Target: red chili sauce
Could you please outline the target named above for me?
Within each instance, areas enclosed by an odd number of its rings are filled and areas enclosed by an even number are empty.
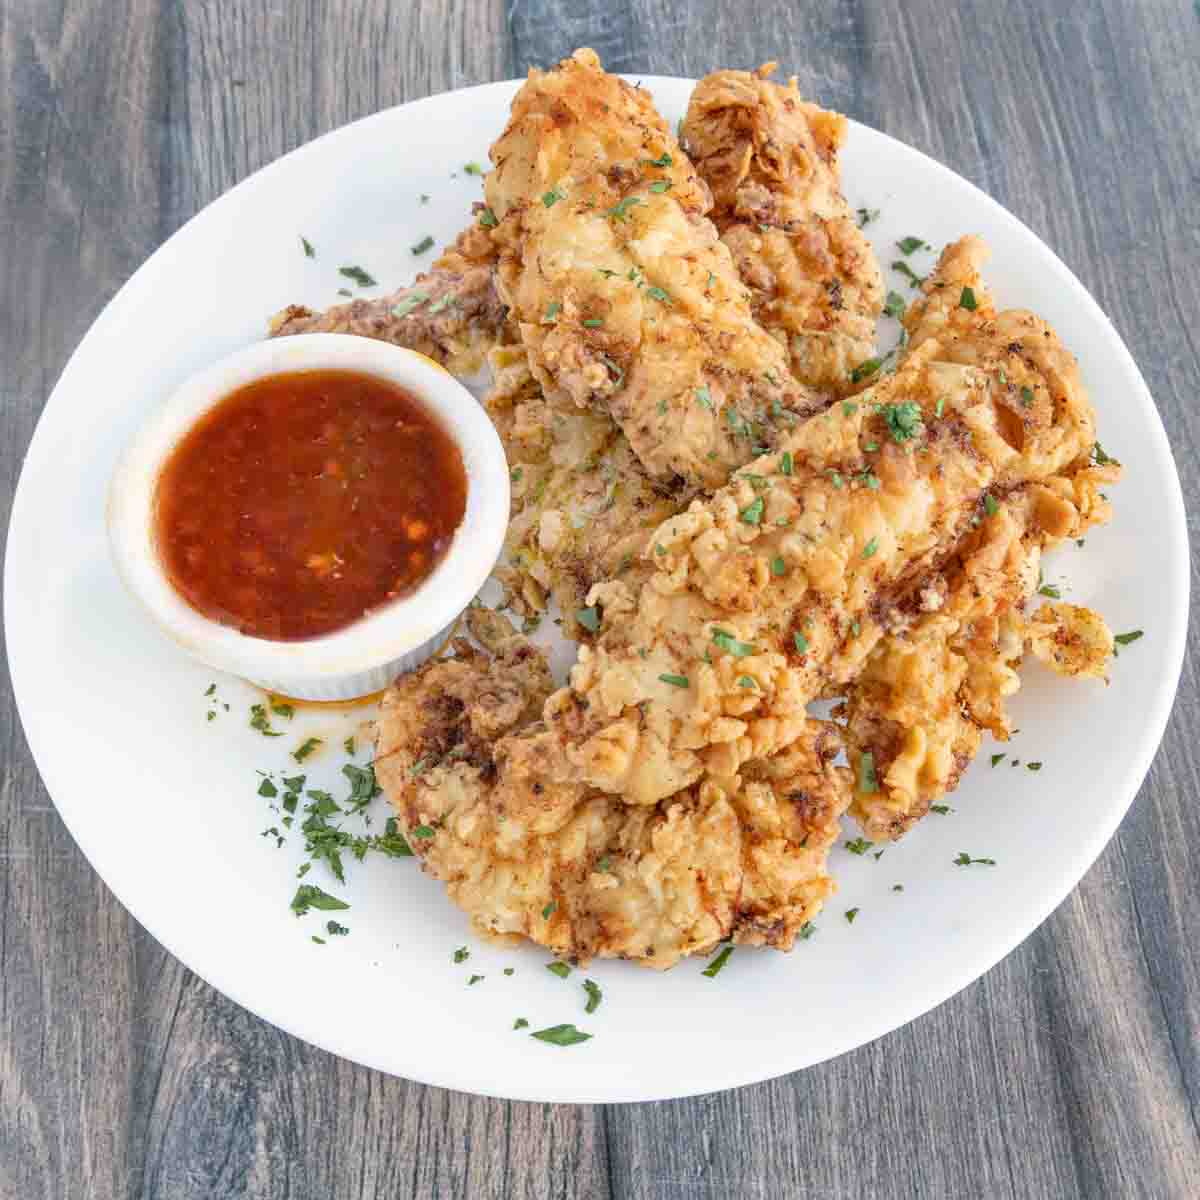
[[[386,602],[414,591],[442,558],[465,512],[467,482],[459,448],[416,397],[398,385],[358,372],[329,370],[280,374],[246,385],[217,404],[181,440],[162,469],[156,495],[157,542],[162,562],[172,586],[201,614],[253,636],[282,642],[312,638],[344,628]]]

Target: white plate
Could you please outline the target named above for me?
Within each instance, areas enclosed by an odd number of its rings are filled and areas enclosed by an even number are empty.
[[[664,975],[621,963],[600,963],[563,981],[542,969],[548,955],[533,948],[506,952],[475,944],[461,915],[410,860],[349,861],[344,890],[318,865],[306,879],[348,898],[350,935],[314,946],[327,914],[295,919],[288,907],[302,850],[298,829],[283,850],[257,834],[280,820],[255,793],[257,769],[276,769],[308,732],[341,742],[362,715],[298,716],[283,739],[266,740],[246,726],[252,689],[224,678],[214,721],[203,693],[213,677],[161,640],[122,590],[108,556],[103,523],[105,488],[120,449],[185,375],[263,333],[267,316],[288,302],[335,303],[339,265],[362,265],[389,287],[408,279],[422,263],[408,248],[429,233],[441,244],[463,225],[480,184],[462,165],[485,159],[517,83],[501,83],[434,97],[379,114],[323,137],[254,175],[207,208],[156,252],[104,310],[68,364],[34,435],[14,503],[6,567],[6,630],[15,691],[31,749],[63,819],[98,872],[132,913],[184,963],[235,1000],[291,1033],[353,1060],[431,1084],[534,1101],[619,1101],[683,1096],[769,1078],[842,1053],[911,1020],[974,980],[1030,933],[1075,885],[1114,831],[1146,773],[1166,723],[1182,660],[1187,608],[1187,548],[1181,492],[1164,430],[1135,364],[1106,318],[1073,275],[1032,233],[976,188],[917,152],[871,129],[854,126],[843,163],[850,203],[883,209],[870,231],[885,265],[899,236],[916,234],[937,245],[970,231],[982,233],[996,252],[986,275],[1003,305],[1028,305],[1049,319],[1078,356],[1099,412],[1103,445],[1127,464],[1113,524],[1053,557],[1046,574],[1104,613],[1115,629],[1147,631],[1114,662],[1112,686],[1064,681],[1029,669],[1015,707],[1017,757],[1045,762],[1041,773],[989,765],[987,746],[952,798],[953,815],[932,816],[879,860],[835,850],[832,866],[842,888],[818,920],[818,934],[788,955],[739,949],[715,980],[690,961]],[[559,1049],[511,1030],[518,1015],[537,1027],[571,1021],[595,1035],[588,1043]],[[692,83],[659,77],[645,80],[669,120],[682,115]],[[307,772],[319,786],[335,781],[342,755],[326,748]],[[585,1017],[583,976],[604,988],[603,1007]],[[959,850],[997,859],[996,868],[954,866]],[[469,962],[451,963],[454,948],[473,945]],[[316,247],[315,259],[301,253],[300,234]]]

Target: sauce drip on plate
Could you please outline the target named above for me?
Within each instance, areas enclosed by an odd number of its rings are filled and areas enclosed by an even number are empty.
[[[259,380],[230,394],[201,418],[179,442],[161,471],[156,494],[156,531],[160,558],[171,584],[198,612],[252,636],[281,641],[309,639],[342,629],[388,601],[409,594],[424,581],[443,556],[465,512],[467,482],[459,448],[418,399],[399,385],[359,372],[326,370],[280,374]]]

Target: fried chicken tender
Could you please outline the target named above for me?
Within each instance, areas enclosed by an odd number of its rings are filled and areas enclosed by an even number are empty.
[[[550,71],[533,71],[513,102],[510,122],[490,151],[495,168],[485,179],[485,196],[499,224],[492,232],[500,251],[496,285],[520,331],[535,376],[552,402],[563,395],[581,408],[611,413],[650,476],[663,480],[679,474],[692,484],[715,487],[756,454],[756,447],[773,445],[790,421],[821,406],[823,399],[797,384],[789,372],[787,351],[753,319],[747,291],[706,213],[710,194],[646,93],[603,71],[594,52],[582,49]]]
[[[1011,727],[1003,704],[1021,685],[1017,669],[1026,646],[1062,674],[1102,676],[1113,641],[1102,619],[1087,609],[1045,605],[1031,623],[1023,612],[1038,585],[1041,554],[1048,548],[1110,518],[1111,509],[1098,489],[1120,478],[1119,465],[1092,463],[1092,415],[1073,363],[1046,326],[1028,313],[995,313],[978,271],[986,250],[976,238],[949,247],[908,320],[914,348],[936,335],[945,358],[971,365],[991,364],[1003,389],[996,428],[1010,442],[1025,447],[1024,415],[1041,401],[1051,407],[1061,403],[1075,413],[1062,423],[1063,443],[1046,438],[1031,457],[1035,475],[1043,453],[1075,456],[1057,475],[993,495],[947,568],[927,580],[911,600],[912,611],[879,642],[841,707],[851,759],[859,767],[852,813],[871,839],[900,837],[954,786],[980,746],[982,731],[1007,741]],[[996,340],[1003,342],[1005,358],[996,368]],[[964,288],[974,309],[963,308]]]
[[[377,299],[356,299],[320,313],[298,305],[290,305],[272,318],[269,328],[271,337],[324,332],[347,333],[386,341],[419,351],[457,374],[470,375],[481,369],[486,353],[500,341],[505,309],[495,290],[492,274],[497,251],[485,227],[475,224],[464,231],[414,283]]]
[[[812,737],[775,760],[753,764],[743,785],[732,792],[708,782],[677,794],[659,806],[634,808],[556,772],[557,757],[536,714],[550,692],[549,674],[539,653],[496,615],[476,608],[469,616],[472,633],[486,645],[481,652],[462,639],[453,658],[431,661],[397,681],[382,702],[375,768],[424,869],[442,881],[482,934],[502,938],[527,937],[574,961],[623,956],[665,969],[685,955],[709,951],[722,939],[788,948],[833,888],[824,865],[850,795],[845,770],[831,765],[841,746],[833,728],[813,722]]]
[[[754,318],[787,346],[794,375],[803,384],[838,396],[856,389],[851,372],[874,354],[875,324],[883,307],[884,285],[873,251],[842,194],[837,158],[848,131],[847,119],[802,100],[794,77],[784,86],[768,80],[777,64],[769,63],[754,72],[722,70],[703,78],[692,95],[681,135],[689,155],[713,193],[714,207],[710,214],[750,291]]]

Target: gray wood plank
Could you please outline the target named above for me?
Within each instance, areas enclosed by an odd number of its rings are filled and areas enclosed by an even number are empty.
[[[1191,947],[1200,924],[1199,677],[1193,653],[1163,750],[1121,832],[1080,887],[1034,937],[973,987],[912,1025],[834,1062],[757,1087],[679,1102],[603,1109],[507,1104],[422,1087],[341,1062],[268,1027],[199,982],[130,920],[87,866],[57,819],[21,739],[5,678],[0,703],[0,1197],[155,1197],[580,1196],[1192,1196],[1200,1193],[1200,967]],[[0,516],[4,519],[36,414],[73,346],[106,300],[164,236],[247,173],[329,128],[406,98],[522,72],[589,43],[613,69],[687,75],[776,58],[810,96],[923,148],[988,190],[1047,239],[1097,296],[1139,360],[1165,419],[1189,498],[1200,497],[1196,408],[1200,149],[1200,17],[1184,0],[1047,5],[1028,0],[942,5],[929,0],[840,0],[821,6],[739,2],[422,0],[411,4],[314,0],[268,7],[241,0],[162,5],[145,0],[0,0]]]

